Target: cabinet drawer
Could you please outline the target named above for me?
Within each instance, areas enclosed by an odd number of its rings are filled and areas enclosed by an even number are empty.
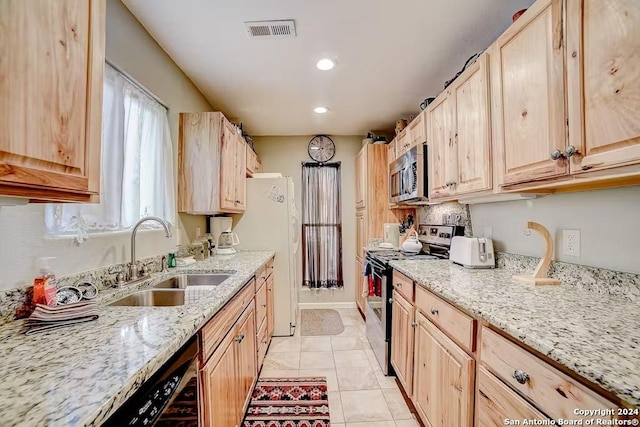
[[[261,285],[256,294],[256,326],[259,328],[263,321],[266,317],[267,297],[267,287],[266,283]]]
[[[542,411],[555,419],[579,419],[582,418],[574,414],[574,409],[590,410],[615,408],[614,404],[591,391],[563,373],[519,346],[486,327],[482,327],[480,360],[490,370],[516,390],[528,398]],[[601,419],[610,419],[609,416]]]
[[[202,362],[206,362],[209,357],[210,357],[246,307],[254,298],[255,281],[252,280],[230,301],[201,329],[200,334],[201,354]]]
[[[266,355],[269,343],[269,339],[267,333],[267,323],[268,322],[264,321],[258,331],[256,339],[257,341],[257,348],[258,368],[260,368]]]
[[[504,424],[504,419],[521,420],[543,420],[548,418],[536,409],[501,381],[482,367],[479,367],[477,374],[476,419],[476,427],[491,427]]]
[[[394,270],[393,273],[393,288],[397,291],[410,302],[414,302],[414,285],[413,281],[402,274]]]
[[[475,320],[448,303],[418,285],[416,288],[416,307],[431,321],[437,325],[443,331],[468,351],[474,351]]]

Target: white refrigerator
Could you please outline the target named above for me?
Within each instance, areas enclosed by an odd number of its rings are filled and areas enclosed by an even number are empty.
[[[301,280],[298,276],[298,268],[301,262],[301,253],[299,249],[301,229],[295,202],[293,181],[291,177],[273,177],[274,174],[263,174],[266,176],[246,179],[246,210],[241,216],[237,216],[234,229],[240,240],[239,248],[246,250],[275,250],[274,277],[274,336],[294,336],[298,309],[298,291]]]

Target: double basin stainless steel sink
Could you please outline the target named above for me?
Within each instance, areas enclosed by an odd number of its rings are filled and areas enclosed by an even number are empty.
[[[232,274],[216,273],[214,274],[184,274],[166,279],[154,285],[152,288],[140,291],[119,299],[109,304],[111,306],[154,306],[158,307],[165,306],[177,306],[185,304],[185,289],[189,286],[218,286],[231,276]]]

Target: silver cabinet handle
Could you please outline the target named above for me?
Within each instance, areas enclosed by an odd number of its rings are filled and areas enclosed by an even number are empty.
[[[415,321],[414,320],[411,324],[411,326],[415,328],[416,327],[418,326],[418,323]]]
[[[393,298],[389,298],[388,301],[391,305],[393,302]]]
[[[578,150],[575,146],[571,145],[569,145],[566,149],[564,155],[566,157],[571,157],[576,154],[578,154]]]
[[[397,284],[396,282],[396,287],[401,287],[402,285],[401,281],[400,283],[399,281]]]
[[[260,306],[264,307],[267,307],[267,304],[263,304]]]
[[[438,314],[438,310],[436,308],[432,307],[430,311],[433,316],[434,314],[434,316]]]
[[[243,333],[241,334],[237,337],[236,336],[235,341],[239,344],[241,344],[243,341],[245,337],[245,334]]]
[[[517,369],[513,372],[513,377],[518,383],[523,384],[527,383],[527,382],[530,378],[529,374],[527,372]]]
[[[563,157],[564,157],[563,153],[558,149],[555,150],[550,153],[550,158],[553,160],[558,160]]]

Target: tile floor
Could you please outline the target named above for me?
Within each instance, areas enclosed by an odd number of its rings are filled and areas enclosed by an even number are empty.
[[[394,379],[383,375],[365,335],[365,323],[356,309],[338,309],[346,329],[341,334],[334,336],[308,337],[274,337],[272,341],[261,372],[260,377],[294,377],[323,376],[327,378],[331,423],[332,427],[407,427],[420,426],[414,416],[409,410]]]

